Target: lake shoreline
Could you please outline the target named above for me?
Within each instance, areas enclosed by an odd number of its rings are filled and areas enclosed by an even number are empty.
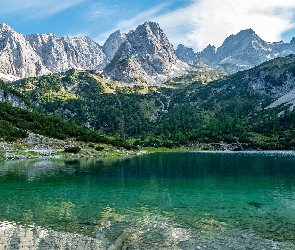
[[[102,158],[124,156],[134,155],[138,155],[146,153],[144,150],[128,150],[124,148],[118,148],[113,146],[109,144],[97,143],[88,143],[77,141],[74,139],[61,140],[57,139],[49,138],[38,134],[30,133],[28,138],[22,139],[12,142],[0,141],[0,160],[15,160],[38,159],[53,159],[76,158]],[[70,148],[75,147],[81,149],[76,153],[65,152],[65,148]]]
[[[10,142],[0,141],[0,160],[15,160],[38,159],[53,159],[76,158],[99,158],[131,156],[153,153],[168,152],[172,153],[177,152],[201,152],[214,151],[218,152],[229,151],[262,151],[264,149],[248,148],[246,144],[236,143],[227,143],[223,142],[215,143],[197,143],[173,148],[155,147],[142,147],[136,150],[128,150],[124,148],[118,148],[108,144],[92,143],[88,143],[77,141],[73,139],[62,140],[50,138],[41,135],[30,133],[28,138],[18,140],[14,142]],[[71,147],[77,147],[81,150],[77,153],[69,153],[65,152],[65,149]]]

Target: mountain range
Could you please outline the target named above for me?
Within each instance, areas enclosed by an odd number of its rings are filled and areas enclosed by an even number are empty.
[[[84,70],[98,70],[103,72],[108,78],[130,84],[145,84],[152,85],[162,83],[170,79],[190,72],[199,70],[199,63],[204,63],[213,68],[221,69],[230,73],[251,68],[273,58],[284,56],[295,53],[295,37],[288,43],[279,42],[269,43],[264,41],[251,29],[241,31],[237,34],[229,36],[219,48],[209,45],[202,51],[196,53],[190,48],[180,45],[175,50],[165,34],[158,24],[153,22],[146,22],[126,34],[121,31],[117,31],[110,35],[102,47],[100,45],[88,37],[58,37],[53,34],[41,34],[25,35],[18,33],[4,23],[0,24],[0,78],[8,80],[15,80],[19,78],[31,77],[66,71],[72,68]]]
[[[118,138],[129,139],[134,146],[170,147],[184,145],[200,148],[219,149],[295,149],[294,135],[295,131],[295,67],[295,55],[290,55],[286,57],[273,59],[253,68],[226,76],[217,70],[209,70],[191,73],[171,79],[163,84],[154,86],[144,85],[128,85],[108,79],[102,73],[95,70],[86,71],[72,69],[62,73],[57,73],[36,77],[31,77],[0,85],[0,102],[9,103],[22,109],[38,111],[66,121],[86,127],[103,135],[114,135]],[[24,129],[23,122],[13,115],[22,111],[11,111],[12,114],[3,116],[4,122],[14,122],[14,126]],[[6,110],[12,109],[5,104]]]
[[[267,42],[262,39],[251,29],[247,29],[241,31],[235,35],[231,35],[227,37],[221,46],[217,48],[212,45],[208,45],[205,49],[200,52],[195,53],[192,48],[188,48],[183,45],[179,45],[176,50],[176,54],[180,60],[188,63],[203,62],[214,68],[220,68],[230,73],[232,73],[254,67],[266,61],[279,57],[283,57],[295,53],[295,36],[289,43],[279,42],[272,42],[274,43]]]
[[[251,29],[242,31],[227,38],[219,48],[210,45],[201,52],[196,53],[191,49],[181,45],[175,50],[157,23],[147,22],[126,34],[118,30],[111,35],[102,47],[88,37],[73,38],[69,37],[58,37],[52,34],[34,35],[25,36],[14,31],[7,25],[0,24],[0,78],[10,77],[8,82],[0,81],[0,105],[5,111],[0,119],[0,132],[9,139],[17,131],[29,132],[33,131],[61,137],[69,137],[72,132],[65,134],[61,127],[52,134],[52,127],[38,125],[36,130],[32,116],[38,117],[37,113],[50,114],[53,118],[79,125],[102,135],[115,136],[116,142],[127,139],[134,146],[170,147],[183,145],[203,148],[204,144],[211,149],[295,149],[295,100],[295,55],[293,55],[295,39],[288,43],[266,43]],[[7,135],[7,124],[12,124],[13,128]],[[91,136],[85,132],[84,140],[88,141]]]
[[[172,77],[184,74],[189,67],[187,64],[179,60],[176,56],[172,45],[157,23],[147,22],[125,35],[121,30],[111,34],[103,46],[101,46],[88,37],[58,37],[53,34],[43,34],[23,35],[15,31],[5,24],[0,24],[0,72],[3,79],[6,76],[12,76],[22,78],[66,71],[72,68],[79,69],[90,70],[94,69],[104,71],[105,75],[113,79],[129,83],[142,83],[155,84],[163,82]]]

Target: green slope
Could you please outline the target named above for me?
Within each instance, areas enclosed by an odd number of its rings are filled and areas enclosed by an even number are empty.
[[[163,146],[169,147],[201,143],[209,143],[213,145],[220,142],[235,143],[237,148],[284,149],[293,149],[295,145],[293,138],[295,113],[286,106],[282,106],[275,109],[263,109],[278,97],[279,93],[287,92],[294,88],[292,80],[295,75],[294,66],[295,56],[291,55],[287,57],[275,59],[249,70],[225,77],[221,72],[206,72],[194,73],[172,80],[161,86],[125,86],[120,83],[107,80],[99,73],[95,71],[83,71],[71,70],[65,73],[26,79],[15,82],[9,85],[31,100],[40,111],[54,115],[79,125],[85,125],[102,134],[112,135],[117,134],[122,138],[131,140],[135,145],[152,146],[158,147]],[[283,115],[277,115],[283,111]]]

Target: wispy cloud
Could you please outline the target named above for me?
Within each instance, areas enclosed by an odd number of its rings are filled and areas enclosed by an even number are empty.
[[[31,19],[40,18],[44,18],[53,15],[69,8],[85,1],[86,0],[62,0],[64,1],[56,0],[25,0],[27,1],[19,0],[9,0],[1,4],[0,14],[3,15],[18,14],[26,18],[33,18]]]
[[[224,0],[190,0],[182,7],[167,13],[168,5],[160,5],[147,11],[140,13],[130,20],[120,20],[117,26],[95,38],[102,44],[111,32],[119,29],[126,32],[147,20],[156,21],[166,33],[171,42],[175,45],[182,43],[197,50],[201,50],[209,44],[213,44],[219,47],[224,40],[228,35],[235,34],[241,30],[251,28],[262,38],[267,41],[278,41],[282,39],[282,34],[286,31],[295,27],[294,19],[295,15],[295,1],[285,0]]]
[[[76,37],[82,37],[89,36],[89,31],[83,30],[85,31],[81,31],[77,33],[72,33],[66,35],[73,38]]]
[[[124,32],[127,32],[131,30],[136,28],[138,25],[143,23],[146,21],[152,20],[162,12],[168,5],[169,4],[162,4],[150,9],[147,9],[149,10],[137,14],[137,15],[130,19],[126,20],[119,20],[117,25],[113,28],[94,38],[99,44],[103,44],[106,40],[110,34],[118,30],[120,30]]]
[[[96,19],[101,18],[107,17],[116,13],[119,7],[118,5],[111,5],[101,2],[99,3],[97,3],[90,5],[89,9],[90,9],[85,16],[85,18],[91,21]]]

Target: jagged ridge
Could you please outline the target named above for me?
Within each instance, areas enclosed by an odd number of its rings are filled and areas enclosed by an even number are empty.
[[[241,31],[235,35],[231,35],[227,38],[225,40],[221,46],[217,48],[215,46],[209,45],[201,52],[196,53],[191,49],[184,46],[180,45],[176,51],[178,58],[186,62],[203,62],[213,67],[220,67],[231,73],[251,68],[269,60],[295,53],[295,38],[292,39],[290,43],[279,42],[269,43],[260,38],[252,29],[247,29]]]
[[[166,81],[169,78],[183,74],[188,67],[185,63],[181,62],[176,56],[172,45],[157,23],[149,22],[145,22],[144,24],[139,26],[135,31],[131,31],[126,35],[126,39],[119,48],[110,64],[105,68],[104,73],[113,79],[123,81],[129,83],[143,83],[152,84]]]

